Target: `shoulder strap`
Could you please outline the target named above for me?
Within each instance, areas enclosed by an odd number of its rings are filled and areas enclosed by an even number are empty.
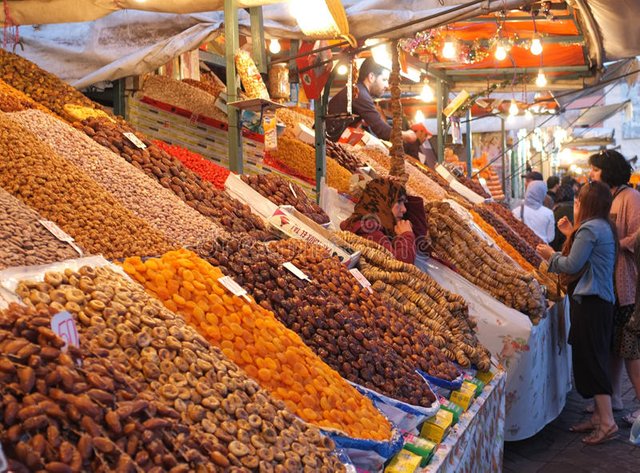
[[[520,212],[521,216],[521,220],[524,224],[524,208],[525,206],[523,202],[521,205],[521,210]]]
[[[629,186],[625,185],[622,185],[618,187],[618,188],[614,194],[612,200],[615,200],[616,197]]]

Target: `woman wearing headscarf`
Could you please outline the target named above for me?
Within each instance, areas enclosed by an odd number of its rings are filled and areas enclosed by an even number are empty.
[[[528,226],[547,244],[553,240],[555,236],[555,221],[553,211],[543,205],[547,192],[547,184],[543,181],[531,181],[527,187],[524,203],[520,206],[513,209],[513,215]]]
[[[404,218],[407,208],[407,194],[405,188],[400,184],[389,179],[375,178],[367,184],[359,201],[356,205],[353,214],[340,225],[342,230],[346,230],[373,241],[383,246],[392,253],[397,259],[406,263],[413,263],[416,256],[416,237],[414,233],[412,223]]]

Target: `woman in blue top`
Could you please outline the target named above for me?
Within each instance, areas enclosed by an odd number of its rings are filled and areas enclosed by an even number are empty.
[[[611,401],[612,387],[610,367],[610,351],[613,334],[613,310],[615,301],[613,278],[617,249],[616,229],[608,219],[612,201],[611,193],[605,184],[593,182],[583,187],[574,202],[575,225],[573,229],[565,217],[557,223],[560,230],[567,233],[568,238],[561,254],[546,245],[539,245],[537,250],[544,258],[549,260],[549,271],[565,274],[570,299],[570,309],[571,327],[568,340],[572,347],[572,362],[576,389],[585,398],[594,398],[596,407],[591,419],[571,428],[572,432],[592,432],[582,440],[586,445],[595,445],[608,441],[616,435],[618,428],[613,417]]]

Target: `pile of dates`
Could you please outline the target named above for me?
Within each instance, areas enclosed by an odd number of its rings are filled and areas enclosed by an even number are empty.
[[[335,160],[343,167],[354,173],[360,168],[364,166],[363,162],[356,155],[352,153],[341,144],[332,142],[328,140],[326,143],[327,147],[327,155]]]
[[[413,323],[391,309],[376,296],[367,293],[336,258],[330,258],[325,249],[312,245],[288,249],[283,242],[266,248],[263,244],[245,245],[235,242],[226,242],[201,249],[201,256],[233,277],[254,296],[257,302],[273,312],[286,326],[294,331],[327,363],[347,379],[388,396],[415,405],[428,406],[434,401],[433,395],[421,377],[416,374],[415,369],[421,368],[433,375],[451,379],[449,372],[455,377],[455,367],[429,341]],[[309,281],[299,279],[281,265],[290,260],[310,277]]]
[[[480,205],[482,207],[494,213],[500,217],[519,235],[533,248],[535,248],[539,245],[544,243],[530,227],[514,216],[511,210],[496,202],[488,202]]]
[[[314,221],[319,224],[324,224],[330,221],[328,216],[323,209],[309,198],[301,187],[294,183],[288,181],[281,177],[273,175],[243,175],[242,180],[263,196],[277,205],[289,205],[294,207],[300,212]]]
[[[106,356],[156,400],[176,413],[176,418],[189,427],[191,435],[197,432],[200,451],[215,471],[271,471],[278,472],[311,470],[322,472],[345,471],[332,452],[335,445],[315,428],[300,421],[279,401],[275,400],[254,381],[201,336],[180,317],[164,308],[160,302],[145,293],[143,288],[108,268],[83,267],[76,271],[68,269],[63,272],[45,273],[43,282],[20,281],[16,291],[25,303],[39,309],[71,312],[78,324],[81,346],[91,354]],[[196,458],[188,471],[194,471],[201,462]]]
[[[120,156],[133,165],[159,181],[162,186],[171,190],[189,205],[228,231],[236,234],[240,233],[248,234],[257,239],[269,239],[270,235],[260,218],[252,213],[249,207],[233,198],[226,191],[217,189],[213,184],[201,178],[178,160],[153,144],[123,121],[115,123],[108,119],[91,117],[73,125],[83,131],[97,142]],[[123,133],[134,133],[144,145],[145,149],[137,148]]]

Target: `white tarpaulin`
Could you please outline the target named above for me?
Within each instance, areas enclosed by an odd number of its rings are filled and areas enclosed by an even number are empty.
[[[24,50],[18,47],[18,53],[79,88],[98,82],[152,71],[179,54],[194,49],[217,33],[225,20],[222,11],[181,15],[128,10],[121,10],[93,21],[61,24],[47,24],[19,27]],[[358,38],[411,21],[421,19],[463,5],[468,2],[445,0],[344,0],[351,33]],[[483,1],[437,18],[422,22],[402,31],[405,34],[429,28],[447,19],[469,18],[502,8],[513,8],[529,2],[525,0],[505,0],[501,1]],[[290,15],[286,4],[263,7],[265,31],[271,36],[296,38],[301,36],[294,20]],[[42,10],[49,11],[54,1],[16,0],[16,4],[40,4]],[[250,25],[248,12],[239,10],[239,25],[246,28]],[[92,0],[90,4],[113,4],[116,2]],[[182,5],[186,2],[158,2],[147,2]],[[212,5],[223,3],[212,1]],[[119,1],[120,5],[128,3]]]
[[[603,45],[606,58],[610,60],[633,57],[640,55],[640,11],[640,2],[629,0],[620,1],[602,0],[587,0],[587,4],[597,25]]]

